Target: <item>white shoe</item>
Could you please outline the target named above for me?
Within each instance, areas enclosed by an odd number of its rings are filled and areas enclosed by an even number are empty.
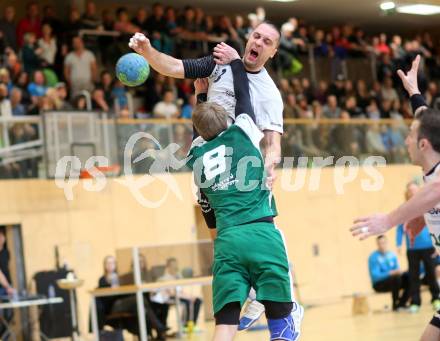
[[[293,308],[291,314],[292,317],[294,322],[295,332],[293,340],[294,341],[298,340],[300,336],[301,332],[301,324],[304,317],[304,309],[301,305],[296,302],[293,302]]]
[[[265,311],[265,306],[256,300],[253,300],[247,305],[246,310],[244,314],[240,320],[240,323],[238,327],[238,330],[243,330],[247,329],[252,326],[255,322],[259,320],[262,315]]]

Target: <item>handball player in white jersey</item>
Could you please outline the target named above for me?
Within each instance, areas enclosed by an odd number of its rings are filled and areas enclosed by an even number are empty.
[[[427,224],[432,237],[434,246],[440,251],[440,111],[428,108],[418,88],[417,75],[420,56],[417,56],[413,62],[411,70],[405,75],[400,69],[398,73],[410,97],[415,117],[411,125],[410,132],[406,140],[409,155],[413,164],[421,166],[424,173],[425,186],[408,201],[393,211],[387,214],[378,214],[356,219],[351,230],[353,234],[362,240],[374,235],[382,234],[397,225],[408,222],[408,232],[413,239],[422,229]],[[424,331],[420,341],[440,341],[440,311],[438,311]]]
[[[281,135],[283,131],[283,103],[281,95],[276,85],[264,67],[267,61],[275,55],[279,44],[280,34],[277,28],[269,22],[263,22],[257,26],[251,34],[245,48],[243,59],[249,81],[251,100],[255,113],[257,126],[264,134],[262,149],[266,168],[269,188],[275,179],[275,167],[281,157]],[[130,40],[129,46],[146,59],[152,68],[163,75],[175,78],[189,78],[193,79],[208,78],[209,86],[207,96],[207,101],[217,103],[226,109],[232,121],[235,113],[235,102],[232,71],[227,59],[229,46],[223,43],[217,45],[212,55],[197,59],[187,59],[181,60],[162,53],[152,47],[148,38],[137,32]],[[251,326],[264,312],[264,306],[253,299],[240,323],[240,329],[245,329]],[[215,239],[215,217],[207,218],[209,205],[207,209],[202,204],[202,210],[211,233]],[[294,303],[294,309],[298,316],[294,316],[298,326],[302,317],[302,307]]]

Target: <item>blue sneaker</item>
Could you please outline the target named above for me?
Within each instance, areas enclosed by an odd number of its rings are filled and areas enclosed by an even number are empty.
[[[262,315],[265,311],[265,309],[264,305],[259,302],[255,300],[252,300],[247,306],[244,314],[240,320],[240,325],[239,323],[238,329],[239,331],[247,329],[252,326],[255,322],[259,320]]]
[[[291,313],[288,317],[274,320],[270,319],[268,320],[268,324],[270,332],[270,341],[276,340],[293,341],[298,341],[301,334],[301,324],[304,314],[304,308],[295,302]]]

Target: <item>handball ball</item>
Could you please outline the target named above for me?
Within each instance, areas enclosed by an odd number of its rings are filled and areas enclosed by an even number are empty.
[[[125,85],[131,87],[140,85],[146,81],[149,75],[150,69],[148,62],[140,55],[136,53],[129,53],[120,57],[116,65],[116,75],[119,80]]]

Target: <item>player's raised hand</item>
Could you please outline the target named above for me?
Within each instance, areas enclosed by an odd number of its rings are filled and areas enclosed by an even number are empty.
[[[144,34],[140,33],[135,33],[130,39],[129,43],[129,47],[139,54],[143,55],[145,57],[148,53],[151,48],[151,44],[150,41]]]
[[[377,214],[366,217],[359,218],[354,221],[354,224],[350,230],[353,236],[358,237],[361,241],[371,236],[378,235],[382,234],[388,231],[392,227],[389,224],[389,220],[388,215],[384,214]]]
[[[195,93],[196,97],[198,94],[207,93],[208,91],[209,84],[207,78],[199,78],[194,81]]]
[[[237,51],[233,48],[225,43],[221,42],[223,43],[216,44],[218,45],[214,48],[213,56],[214,54],[214,59],[217,64],[224,65],[229,64],[232,60],[239,59],[240,59],[240,57]]]
[[[419,91],[417,78],[419,65],[420,61],[420,55],[417,55],[415,59],[413,60],[411,69],[405,74],[400,68],[397,72],[397,73],[401,79],[404,87],[408,93],[410,97],[415,94],[420,94],[420,91]]]

